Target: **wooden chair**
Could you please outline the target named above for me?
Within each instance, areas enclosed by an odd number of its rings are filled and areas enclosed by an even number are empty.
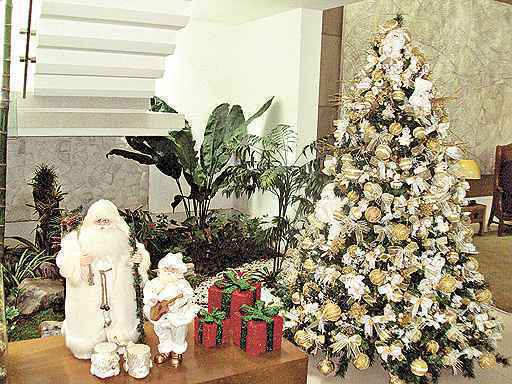
[[[488,225],[495,223],[495,216],[498,220],[498,236],[503,236],[505,229],[505,221],[512,221],[512,143],[510,144],[496,147],[496,153],[494,179],[493,201],[490,215]]]

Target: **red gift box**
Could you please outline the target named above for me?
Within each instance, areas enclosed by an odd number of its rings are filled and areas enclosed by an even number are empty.
[[[194,337],[196,344],[200,344],[207,348],[210,348],[227,345],[229,341],[231,329],[230,328],[230,321],[226,319],[219,322],[209,322],[199,315],[194,321]]]
[[[243,276],[239,276],[233,272],[226,272],[223,280],[220,280],[210,287],[208,291],[208,311],[211,312],[215,309],[225,311],[228,319],[234,314],[239,312],[242,305],[253,305],[261,296],[261,283],[252,283]],[[244,291],[241,287],[248,287]]]
[[[270,322],[259,320],[244,320],[245,316],[242,310],[242,313],[237,313],[232,315],[231,323],[233,338],[233,343],[238,346],[252,356],[256,356],[273,351],[279,351],[281,348],[283,332],[283,318],[277,315],[272,317]]]

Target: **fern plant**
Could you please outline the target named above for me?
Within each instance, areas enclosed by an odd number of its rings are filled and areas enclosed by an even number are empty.
[[[319,144],[329,143],[327,138],[314,142],[303,148],[299,154],[295,156],[296,135],[293,129],[287,125],[278,125],[265,132],[263,136],[249,135],[244,136],[237,144],[235,150],[236,162],[226,170],[228,176],[223,184],[223,192],[227,195],[234,194],[238,197],[244,195],[248,197],[252,196],[256,191],[269,192],[276,198],[278,207],[278,215],[270,218],[268,238],[275,253],[273,272],[280,271],[282,264],[282,257],[294,243],[295,236],[298,232],[297,224],[299,220],[314,209],[313,202],[319,198],[322,189],[329,178],[321,172],[325,151],[319,151]]]

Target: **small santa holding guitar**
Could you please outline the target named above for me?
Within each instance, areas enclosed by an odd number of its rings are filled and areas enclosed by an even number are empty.
[[[182,359],[182,355],[187,349],[187,343],[186,339],[189,324],[193,321],[199,309],[198,305],[194,304],[194,293],[192,288],[184,277],[187,268],[182,259],[182,253],[174,254],[170,253],[158,262],[158,276],[147,283],[144,288],[144,313],[150,320],[159,339],[158,353],[155,357],[155,363],[161,364],[169,360],[174,367],[180,366]]]

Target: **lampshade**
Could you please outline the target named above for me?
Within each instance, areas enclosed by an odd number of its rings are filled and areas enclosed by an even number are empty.
[[[480,179],[481,177],[481,172],[480,168],[478,164],[475,160],[459,160],[457,164],[458,165],[458,169],[460,173],[465,179],[472,180]]]

